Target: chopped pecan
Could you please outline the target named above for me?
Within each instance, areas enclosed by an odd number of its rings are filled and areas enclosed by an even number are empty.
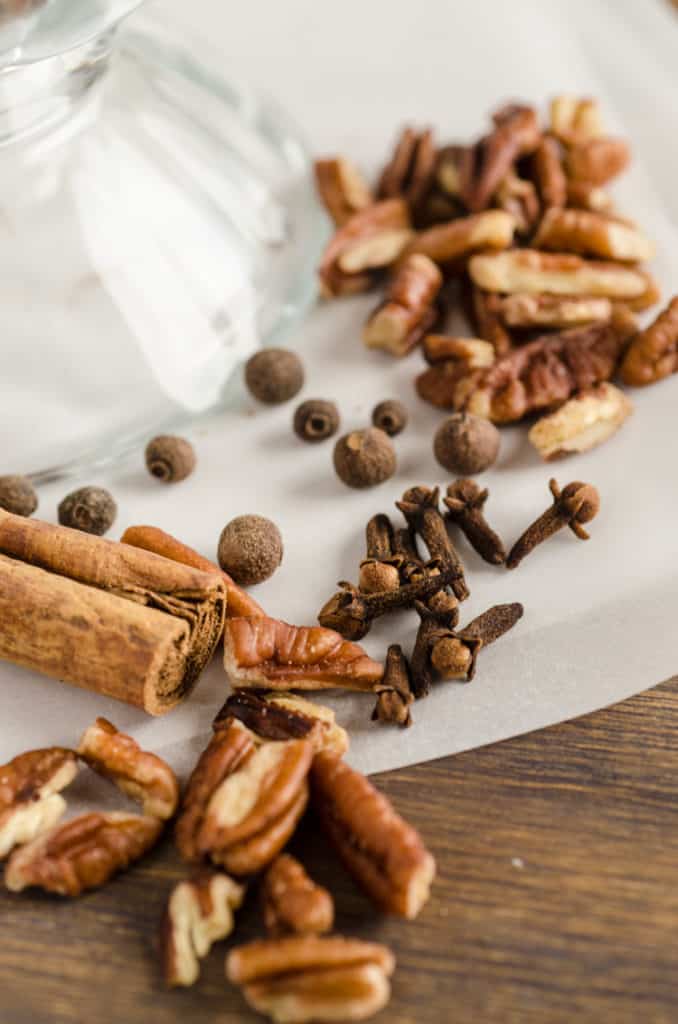
[[[483,377],[483,367],[472,367],[467,360],[450,359],[432,365],[415,379],[415,386],[419,397],[438,408],[447,409],[458,409],[462,408],[468,396]]]
[[[359,644],[347,642],[336,630],[321,627],[295,627],[275,619],[263,618],[234,618],[227,622],[224,634],[224,659],[226,671],[235,687],[242,688],[260,688],[316,690],[338,688],[371,691],[383,674],[383,666],[369,657]]]
[[[586,260],[576,255],[559,253],[544,253],[537,250],[525,249],[489,254],[479,254],[471,258],[469,268],[472,280],[481,288],[494,292],[512,293],[519,292],[543,294],[602,296],[629,301],[646,296],[648,289],[648,276],[640,270],[616,264]]]
[[[565,205],[567,200],[567,180],[561,155],[560,147],[554,138],[545,135],[535,152],[533,160],[533,173],[535,178],[540,199],[545,210],[555,207],[561,207]]]
[[[567,206],[581,209],[585,209],[600,213],[611,214],[613,210],[613,203],[609,194],[601,187],[590,182],[568,180],[567,187]]]
[[[557,333],[541,337],[515,350],[486,371],[466,400],[465,408],[470,412],[490,419],[496,423],[507,423],[519,420],[528,414],[548,409],[568,399],[574,392],[592,387],[610,378],[615,371],[622,348],[620,337],[611,324],[607,323]]]
[[[621,376],[624,383],[634,386],[643,386],[654,383],[674,373],[678,368],[678,297],[677,295],[659,315],[652,324],[632,339],[621,366]]]
[[[228,871],[237,876],[244,876],[259,872],[269,864],[281,851],[292,835],[307,806],[309,795],[308,783],[304,781],[297,795],[282,814],[264,831],[212,855],[212,859],[221,864]]]
[[[580,392],[555,411],[537,421],[529,431],[528,438],[543,458],[548,461],[572,453],[587,451],[604,442],[616,432],[633,411],[633,405],[623,392],[607,381],[590,390]]]
[[[419,834],[400,817],[387,799],[374,788],[367,778],[338,758],[320,753],[314,760],[311,776],[313,804],[325,829],[346,867],[373,900],[385,911],[409,918],[415,918],[427,900],[435,872],[435,861],[424,845]]]
[[[302,934],[320,934],[332,930],[334,918],[334,906],[332,897],[328,890],[314,883],[300,863],[289,854],[281,854],[275,859],[266,872],[262,887],[262,901],[265,926],[272,935],[280,935],[288,932]]]
[[[506,176],[517,158],[531,153],[538,146],[541,136],[535,109],[511,103],[493,115],[495,127],[493,131],[478,142],[470,152],[462,167],[462,178],[461,197],[470,211],[477,212],[487,207],[501,182]]]
[[[497,356],[503,356],[513,348],[513,339],[503,323],[499,314],[500,305],[498,296],[491,292],[487,292],[468,281],[464,293],[468,310],[468,316],[475,329],[478,337],[492,344]]]
[[[429,129],[417,130],[407,125],[400,133],[391,159],[382,172],[377,191],[377,198],[384,199],[399,197],[405,198],[413,210],[417,209],[428,193],[435,177],[437,155],[433,132]]]
[[[109,779],[124,793],[142,804],[144,814],[165,820],[173,816],[177,807],[179,796],[179,787],[175,774],[166,762],[156,755],[141,749],[131,737],[121,732],[105,719],[98,717],[82,736],[77,753],[97,773]]]
[[[191,986],[197,981],[200,971],[199,961],[207,955],[213,943],[228,936],[232,932],[234,924],[233,911],[241,906],[244,896],[245,888],[223,873],[204,871],[189,880],[178,883],[171,892],[163,920],[160,935],[164,976],[168,986]]]
[[[464,165],[471,157],[471,147],[459,145],[451,145],[439,150],[436,171],[436,181],[440,189],[449,196],[456,198],[461,195],[463,185]]]
[[[515,224],[514,218],[502,210],[487,210],[485,212],[457,219],[445,224],[437,225],[414,236],[404,250],[402,259],[416,252],[427,256],[436,263],[443,266],[457,263],[462,259],[479,250],[492,249],[499,250],[507,248],[512,243]]]
[[[318,272],[323,292],[328,297],[354,294],[368,290],[375,282],[380,273],[396,261],[413,234],[407,203],[401,199],[392,199],[373,204],[350,217],[330,240],[323,254]]]
[[[213,794],[227,777],[237,770],[253,753],[255,745],[249,730],[229,719],[217,728],[208,745],[201,755],[190,777],[183,797],[181,812],[176,822],[175,839],[178,850],[183,859],[189,862],[195,862],[201,859],[202,853],[197,841],[205,818],[208,805]]]
[[[228,979],[234,984],[243,986],[243,995],[251,1007],[276,1021],[291,1024],[315,1020],[364,1020],[385,1006],[390,996],[389,976],[394,972],[394,957],[385,946],[337,936],[292,935],[269,940],[257,940],[232,950],[227,957],[226,972]]]
[[[566,168],[569,178],[574,181],[580,181],[599,186],[604,185],[626,169],[630,161],[630,151],[626,142],[620,139],[606,137],[604,138],[593,138],[577,143],[570,148],[566,156]]]
[[[638,262],[651,259],[654,254],[654,245],[640,230],[601,214],[586,210],[553,208],[547,211],[533,240],[535,248],[603,257],[618,261]]]
[[[566,143],[597,138],[604,134],[602,116],[598,102],[590,98],[582,98],[569,95],[560,95],[553,98],[550,105],[550,128],[553,133]]]
[[[341,756],[347,751],[349,744],[348,733],[336,723],[334,711],[293,694],[281,692],[261,693],[245,690],[238,690],[229,697],[215,720],[215,729],[232,717],[241,722],[259,738],[271,740],[305,739],[310,742],[315,753],[324,750]]]
[[[14,851],[5,868],[5,885],[11,891],[17,892],[29,887],[37,887],[60,895],[77,896],[86,890],[100,887],[113,875],[138,860],[155,845],[161,834],[164,823],[155,818],[118,812],[104,813],[93,812],[79,816],[53,828]]]
[[[498,303],[501,315],[507,325],[513,328],[529,328],[542,327],[562,329],[609,321],[612,315],[612,302],[607,298],[601,297],[523,294],[517,293],[498,299]]]
[[[540,211],[539,199],[534,184],[529,180],[519,177],[514,171],[510,171],[499,185],[495,195],[496,205],[514,218],[516,232],[521,235],[529,235],[539,219]]]
[[[383,349],[397,356],[404,356],[417,344],[438,318],[435,301],[443,282],[442,274],[434,262],[423,254],[412,254],[402,261],[389,284],[385,298],[370,315],[363,329],[363,340],[368,347]]]
[[[373,200],[369,187],[356,167],[348,160],[342,157],[316,160],[314,167],[317,190],[324,205],[337,227],[340,227],[348,221],[352,215],[370,206]]]
[[[0,859],[6,857],[15,845],[29,842],[41,832],[54,826],[66,809],[66,803],[59,792],[71,783],[78,770],[77,759],[73,751],[58,746],[25,752],[0,768]]]
[[[435,334],[429,334],[424,338],[422,351],[425,359],[431,366],[452,360],[462,362],[468,369],[483,368],[492,365],[495,359],[494,347],[488,342],[481,339]]]

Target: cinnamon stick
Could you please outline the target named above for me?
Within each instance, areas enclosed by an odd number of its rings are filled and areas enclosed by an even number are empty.
[[[168,711],[187,695],[214,651],[223,628],[227,590],[218,575],[193,569],[155,554],[75,530],[17,516],[0,510],[0,657],[73,684],[124,701],[157,715]]]
[[[266,614],[260,605],[229,576],[226,572],[191,548],[156,526],[128,526],[121,538],[121,542],[154,553],[199,570],[219,575],[225,583],[228,596],[226,618],[262,616]]]

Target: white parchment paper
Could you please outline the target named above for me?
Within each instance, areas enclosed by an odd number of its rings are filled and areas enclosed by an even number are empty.
[[[655,269],[667,295],[678,289],[678,138],[675,132],[677,18],[660,0],[593,0],[455,3],[427,0],[415,5],[345,0],[331,8],[304,0],[251,0],[237,8],[212,0],[193,5],[167,0],[165,6],[186,22],[200,10],[211,44],[222,47],[226,66],[275,94],[298,117],[316,151],[344,151],[374,170],[403,120],[433,123],[445,142],[477,135],[489,111],[511,97],[541,102],[559,90],[591,93],[601,97],[610,126],[634,142],[635,164],[615,190],[621,209],[638,220],[659,245]],[[663,680],[677,670],[678,471],[674,440],[678,418],[678,376],[634,395],[636,415],[618,436],[600,449],[548,468],[540,463],[521,428],[505,431],[499,463],[480,479],[491,491],[487,515],[509,544],[547,504],[549,476],[595,482],[603,503],[586,545],[564,531],[512,573],[487,566],[461,541],[472,594],[463,609],[462,623],[496,602],[522,600],[526,616],[510,635],[482,654],[473,684],[439,683],[430,697],[414,706],[414,727],[403,732],[370,724],[371,699],[339,694],[328,699],[352,734],[351,761],[368,772],[391,768],[482,745],[605,706]],[[399,363],[363,349],[359,330],[374,296],[318,307],[293,339],[308,367],[304,396],[336,399],[346,430],[367,424],[372,406],[385,396],[401,397],[411,410],[411,425],[397,440],[399,474],[377,490],[353,493],[335,479],[331,465],[332,443],[309,447],[295,439],[290,424],[294,403],[274,410],[257,407],[243,393],[237,406],[194,434],[200,465],[191,480],[169,489],[149,479],[138,460],[94,481],[112,488],[121,509],[114,537],[130,523],[146,522],[165,528],[212,558],[221,527],[235,514],[256,511],[275,519],[284,534],[285,559],[278,573],[255,593],[273,616],[310,624],[340,578],[355,578],[363,549],[363,524],[377,511],[395,512],[393,503],[407,486],[449,482],[432,457],[431,439],[441,414],[417,400],[411,383],[424,364],[419,353]],[[213,663],[186,704],[161,720],[9,665],[0,665],[3,719],[0,729],[0,763],[26,747],[73,742],[96,715],[105,715],[150,748],[165,752],[181,772],[189,769],[228,690],[220,663]],[[370,653],[381,658],[389,641],[411,649],[417,616],[404,613],[379,623],[364,642]],[[40,513],[53,520],[64,484],[42,489]]]

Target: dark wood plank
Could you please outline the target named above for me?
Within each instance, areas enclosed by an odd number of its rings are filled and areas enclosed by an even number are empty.
[[[669,1023],[678,1020],[678,746],[673,735],[678,712],[678,681],[673,681],[610,710],[502,744],[378,777],[377,783],[421,830],[438,859],[439,875],[432,901],[416,923],[380,918],[353,887],[309,823],[293,843],[316,877],[337,894],[339,930],[390,943],[398,958],[392,1003],[380,1018],[396,1024],[495,1024]],[[0,1021],[4,1024],[157,1024],[256,1021],[236,993],[223,978],[224,943],[213,949],[198,984],[190,991],[166,992],[161,983],[153,943],[166,894],[183,872],[169,841],[139,866],[104,889],[73,902],[34,895],[0,893]],[[254,936],[262,928],[254,896],[238,919],[237,942]]]

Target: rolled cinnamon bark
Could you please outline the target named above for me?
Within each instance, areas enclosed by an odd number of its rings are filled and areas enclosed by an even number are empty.
[[[190,547],[157,527],[140,525],[128,527],[121,537],[121,542],[162,556],[203,571],[217,574],[223,579],[226,586],[228,596],[226,618],[263,616],[266,614],[258,602],[245,591],[224,571]]]
[[[189,692],[213,652],[223,629],[226,600],[225,585],[218,575],[205,573],[146,551],[73,530],[0,511],[0,657],[78,686],[127,702],[157,716],[171,709]]]

